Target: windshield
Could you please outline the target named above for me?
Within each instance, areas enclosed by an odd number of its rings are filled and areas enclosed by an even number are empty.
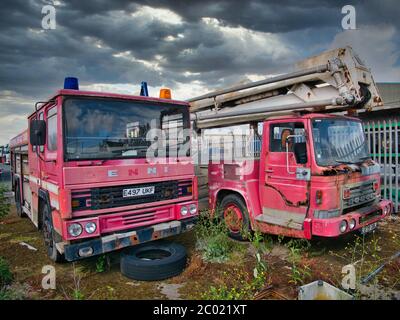
[[[182,105],[158,104],[151,102],[93,98],[67,98],[64,103],[65,152],[67,160],[133,158],[180,156],[183,149],[189,150],[188,143],[189,143],[188,130],[190,126],[188,108]],[[187,151],[183,156],[188,156]]]
[[[319,166],[336,165],[343,163],[352,164],[360,163],[370,157],[369,154],[361,122],[357,121],[342,119],[315,119],[313,122],[313,135],[316,160]]]

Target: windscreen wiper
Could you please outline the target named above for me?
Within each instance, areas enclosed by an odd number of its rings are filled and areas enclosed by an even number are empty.
[[[359,157],[358,159],[363,161],[372,159],[371,156],[366,156],[362,157]]]
[[[365,157],[361,157],[357,159],[360,161],[351,161],[337,160],[333,160],[336,162],[342,164],[353,164],[357,165],[362,163],[363,162],[368,159],[371,159],[371,157],[367,156]]]
[[[359,162],[346,161],[340,160],[333,160],[336,162],[340,164],[358,164]]]

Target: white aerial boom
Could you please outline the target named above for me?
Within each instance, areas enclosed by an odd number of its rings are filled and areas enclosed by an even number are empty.
[[[350,46],[329,51],[302,61],[296,64],[296,71],[254,82],[236,85],[225,89],[215,91],[189,100],[191,113],[196,128],[201,129],[223,126],[228,126],[264,120],[268,115],[291,111],[306,112],[338,112],[353,109],[363,109],[370,111],[373,107],[382,105],[382,101],[370,71],[353,51]]]

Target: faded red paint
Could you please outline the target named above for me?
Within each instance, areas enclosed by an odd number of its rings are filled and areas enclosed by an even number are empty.
[[[63,99],[67,96],[101,97],[137,101],[147,101],[181,106],[183,108],[189,108],[186,102],[148,97],[73,90],[59,90],[48,102],[40,106],[37,112],[32,113],[28,118],[29,122],[36,118],[36,114],[46,120],[48,111],[52,108],[57,108],[57,151],[49,151],[46,144],[38,158],[37,153],[29,143],[29,129],[11,140],[10,146],[14,155],[20,152],[19,147],[26,148],[26,153],[29,160],[29,173],[21,174],[14,165],[13,170],[14,178],[29,179],[29,185],[32,196],[32,202],[20,196],[23,204],[25,199],[29,204],[25,209],[35,224],[39,224],[39,190],[47,192],[52,211],[54,229],[59,233],[64,244],[73,244],[80,240],[99,237],[117,232],[123,232],[142,227],[149,227],[165,222],[178,221],[196,217],[198,213],[181,216],[180,211],[182,205],[197,204],[197,180],[195,176],[193,163],[191,157],[181,157],[175,160],[167,159],[158,163],[154,164],[145,159],[125,159],[68,161],[64,161],[63,116]],[[172,181],[191,181],[192,194],[168,200],[132,205],[128,205],[95,210],[87,209],[75,212],[72,210],[73,192],[85,190],[89,193],[91,188],[108,187]],[[89,221],[96,223],[97,228],[95,232],[89,235],[84,229],[82,234],[76,237],[70,236],[67,230],[70,223],[79,223],[83,225]],[[156,230],[153,235],[154,240],[163,236]],[[132,244],[139,243],[138,239],[131,238]],[[111,170],[115,175],[108,174]],[[21,181],[20,188],[24,186]],[[148,169],[152,169],[150,174]]]
[[[339,172],[347,165],[341,165],[336,168],[319,166],[316,161],[313,145],[311,122],[313,118],[326,118],[339,116],[315,114],[272,117],[264,122],[262,146],[259,159],[249,159],[237,160],[232,163],[209,163],[208,177],[209,193],[209,205],[214,213],[221,194],[234,193],[241,195],[246,204],[251,225],[253,230],[259,230],[266,233],[309,239],[313,236],[333,237],[357,230],[384,218],[389,214],[383,214],[386,205],[392,207],[391,202],[387,200],[376,200],[374,204],[370,204],[346,213],[334,218],[317,219],[314,215],[316,210],[328,210],[337,209],[342,210],[342,190],[346,185],[364,182],[375,181],[378,185],[376,192],[377,199],[380,195],[380,174],[363,175],[359,172],[350,170],[346,173]],[[286,152],[270,152],[269,145],[270,138],[269,129],[272,124],[290,122],[302,123],[308,136],[307,141],[307,148],[308,160],[306,164],[297,164],[293,153],[289,152],[289,169],[292,173],[298,167],[309,168],[311,173],[310,181],[298,180],[295,174],[288,174],[286,166]],[[302,221],[302,227],[298,229],[257,220],[263,213],[263,208],[266,213],[275,212],[276,216],[287,215]],[[342,233],[339,230],[339,225],[342,220],[349,222],[352,217],[357,222],[355,228]],[[373,218],[360,224],[359,219],[378,210],[382,213]],[[319,204],[316,198],[317,190],[322,196],[322,200]],[[370,160],[365,162],[363,166],[375,164]],[[236,167],[236,175],[232,174],[232,167]],[[355,119],[347,117],[342,117],[346,119]]]

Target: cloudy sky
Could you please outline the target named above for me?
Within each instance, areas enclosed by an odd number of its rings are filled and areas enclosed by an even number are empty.
[[[158,88],[165,86],[172,88],[174,98],[185,99],[216,88],[240,82],[259,79],[268,75],[284,72],[294,61],[327,49],[350,44],[370,66],[377,81],[386,82],[400,81],[400,8],[398,0],[379,0],[343,1],[339,0],[221,1],[209,0],[195,1],[187,0],[155,1],[95,0],[91,1],[71,0],[46,1],[34,0],[3,0],[0,10],[0,146],[26,127],[26,115],[33,110],[34,102],[46,99],[57,89],[61,87],[65,76],[78,76],[83,89],[139,94],[140,81],[147,80],[150,86],[150,95],[157,95]],[[341,9],[346,3],[356,7],[356,30],[343,30],[341,23],[343,16]],[[47,4],[55,5],[56,11],[56,30],[42,30],[42,7]]]

